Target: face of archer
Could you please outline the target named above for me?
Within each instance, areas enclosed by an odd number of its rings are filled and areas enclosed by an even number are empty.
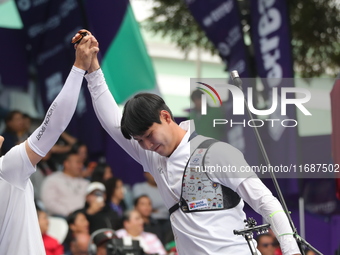
[[[160,115],[161,124],[157,123],[153,123],[153,125],[146,130],[144,134],[139,136],[133,136],[133,139],[137,140],[139,144],[143,149],[153,151],[163,156],[170,156],[176,147],[176,139],[173,139],[172,124],[172,120],[170,115],[167,111],[163,110]]]

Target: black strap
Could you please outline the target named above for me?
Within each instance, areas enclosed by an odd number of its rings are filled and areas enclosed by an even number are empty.
[[[170,215],[178,209],[179,209],[180,205],[180,203],[177,203],[173,205],[169,210]],[[189,141],[190,141],[198,135],[196,131],[194,131],[190,136],[188,140]]]
[[[174,212],[179,209],[180,205],[181,204],[177,203],[173,205],[169,210],[170,215]]]
[[[182,204],[186,204],[186,203],[182,197],[182,188],[181,191],[180,201],[172,206],[168,211],[169,211],[170,215],[174,212],[179,209]],[[208,139],[204,141],[195,149],[202,148],[208,148],[213,144],[219,141],[215,139]],[[194,131],[189,138],[188,142],[189,141],[198,135],[196,132],[197,131]],[[186,165],[184,169],[183,178],[188,164],[190,160],[192,155],[191,155],[188,160]],[[183,184],[183,180],[182,178],[182,182]],[[205,156],[204,157],[205,159]]]
[[[190,136],[188,140],[189,141],[190,141],[195,137],[198,135],[196,131],[194,131]]]

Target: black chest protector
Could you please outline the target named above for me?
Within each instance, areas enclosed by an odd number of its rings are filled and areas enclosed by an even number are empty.
[[[169,209],[170,214],[177,210],[179,208],[186,213],[231,209],[238,205],[240,198],[238,194],[231,189],[222,185],[212,181],[209,176],[209,172],[205,171],[204,161],[207,151],[212,145],[218,141],[214,139],[207,139],[200,144],[191,155],[186,165],[183,175],[180,201]]]

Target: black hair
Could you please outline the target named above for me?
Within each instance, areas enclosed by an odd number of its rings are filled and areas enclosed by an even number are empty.
[[[116,177],[111,177],[111,178],[105,181],[104,183],[106,190],[106,203],[110,203],[112,197],[115,191],[116,186],[118,181],[122,181],[122,180]]]
[[[144,194],[142,195],[141,195],[134,200],[134,206],[136,207],[140,199],[144,197],[149,198],[150,202],[151,201],[150,197],[148,195]]]
[[[72,151],[67,152],[63,157],[63,162],[67,161],[70,157],[74,155],[78,155],[76,151],[70,150]]]
[[[138,135],[142,135],[155,123],[161,124],[160,115],[160,111],[165,110],[169,112],[173,121],[174,119],[171,111],[162,98],[155,94],[147,93],[139,93],[132,98],[125,104],[121,121],[121,131],[124,137],[130,140],[132,136]]]
[[[23,117],[23,113],[21,111],[17,110],[12,110],[14,111],[11,111],[7,114],[5,118],[5,122],[6,124],[13,119],[14,115],[19,114],[21,114]]]
[[[201,90],[197,89],[198,90],[195,90],[192,92],[190,97],[193,102],[195,99],[201,99],[203,92]]]
[[[91,176],[91,182],[99,182],[104,183],[104,176],[106,167],[110,167],[111,166],[105,163],[98,163],[96,167],[94,169]]]
[[[76,219],[79,214],[81,214],[85,215],[85,213],[81,210],[83,209],[79,209],[71,213],[67,216],[66,220],[69,226],[72,224],[74,224]]]
[[[22,112],[18,110],[14,110],[10,112],[6,115],[5,120],[5,124],[6,124],[5,128],[5,132],[13,132],[13,131],[8,125],[9,122],[13,119],[16,114],[21,114],[19,115],[23,116]]]
[[[22,113],[23,118],[27,118],[31,120],[32,120],[32,118],[29,114],[25,113]]]
[[[134,209],[132,209],[124,212],[121,220],[123,224],[125,221],[130,221],[131,215],[133,211],[137,211]]]
[[[71,213],[66,217],[66,220],[68,224],[69,228],[68,227],[68,232],[63,243],[64,247],[65,245],[68,249],[68,247],[72,241],[73,242],[76,241],[76,237],[74,235],[72,230],[71,229],[70,225],[74,224],[76,219],[79,214],[83,214],[86,218],[85,212],[81,209],[78,209]]]
[[[273,237],[271,238],[275,239],[273,236],[268,233],[262,233],[264,234],[256,235],[258,236],[254,239],[258,242],[256,243],[259,243],[261,238],[264,237]]]
[[[46,211],[41,208],[38,204],[37,201],[34,201],[35,205],[35,207],[38,215],[40,212],[45,212],[46,214]]]
[[[73,152],[78,153],[80,147],[85,146],[87,147],[87,145],[81,141],[78,141],[72,145],[71,150]]]

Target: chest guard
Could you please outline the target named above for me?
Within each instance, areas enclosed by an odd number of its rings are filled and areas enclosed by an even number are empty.
[[[188,161],[183,175],[181,193],[180,202],[169,209],[170,214],[180,208],[185,213],[230,209],[236,206],[240,201],[239,195],[231,189],[220,184],[214,182],[210,179],[209,174],[206,170],[204,164],[204,160],[207,152],[210,147],[211,146],[218,141],[214,139],[210,139],[203,141],[193,153]]]

